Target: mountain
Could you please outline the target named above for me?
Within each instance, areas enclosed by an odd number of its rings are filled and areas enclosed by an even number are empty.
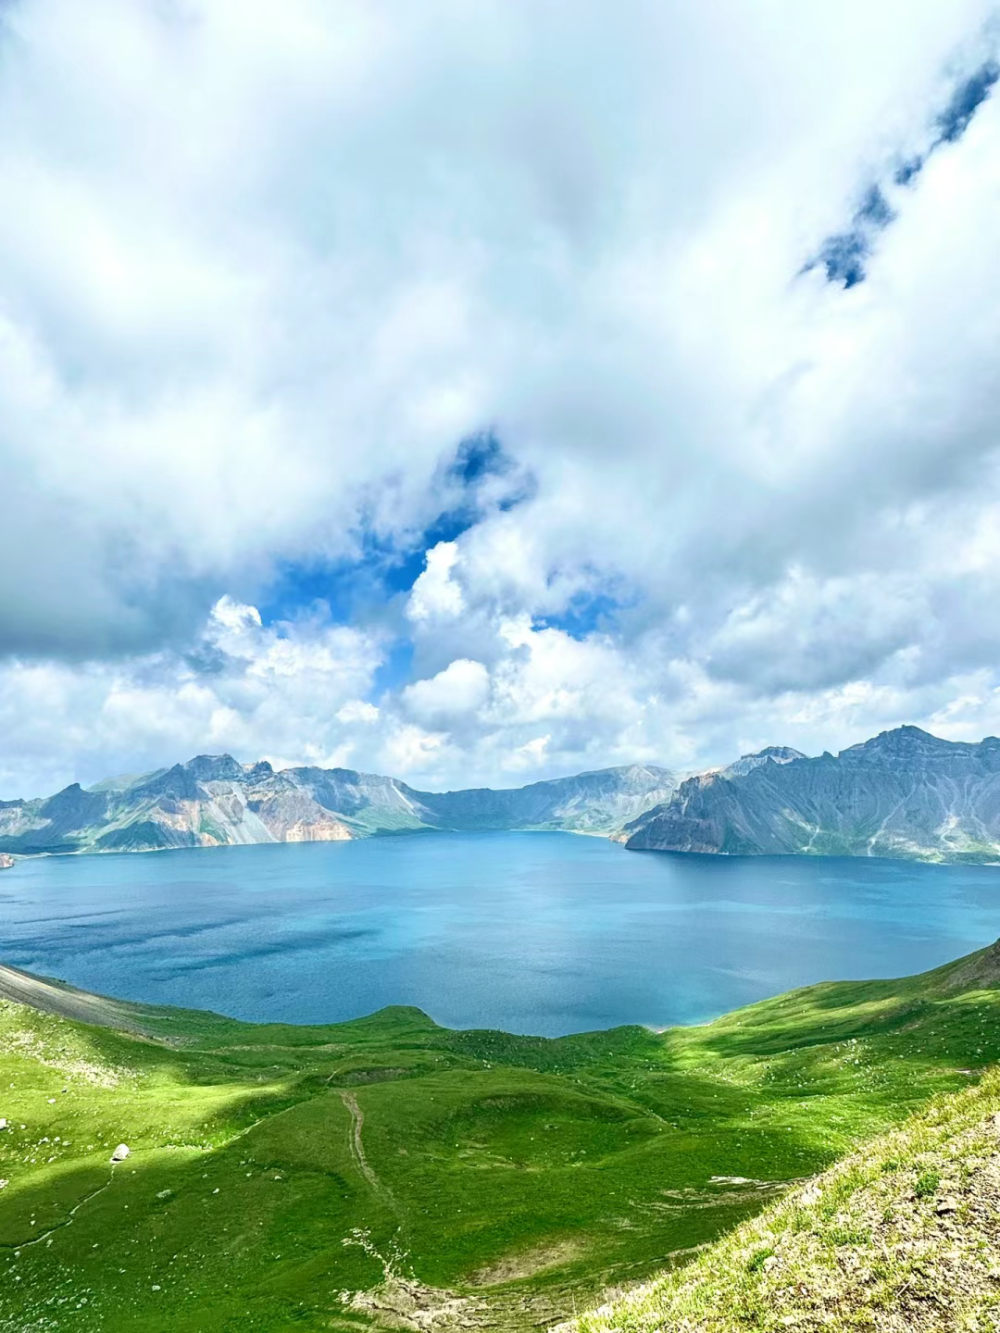
[[[809,758],[787,750],[761,752],[719,772],[703,774],[681,783],[669,800],[626,825],[622,839],[629,849],[736,854],[805,854],[875,856],[932,861],[985,862],[1000,860],[1000,740],[991,736],[978,743],[948,742],[912,726],[903,726],[833,755]]]
[[[545,828],[602,834],[614,832],[645,810],[669,797],[677,787],[676,775],[663,768],[632,765],[579,774],[575,776],[535,783],[518,789],[475,789],[444,793],[410,793],[422,803],[428,822],[440,828],[484,829]]]
[[[275,771],[267,761],[244,766],[228,755],[205,755],[151,773],[105,780],[86,790],[76,783],[45,799],[0,801],[0,867],[4,855],[88,851],[132,851],[269,842],[333,841],[419,830],[562,830],[614,836],[630,849],[731,854],[793,854],[878,856],[933,861],[983,862],[1000,861],[1000,740],[991,737],[977,743],[948,742],[907,725],[832,755],[809,758],[791,747],[772,746],[681,782],[669,769],[636,765],[600,770],[514,788],[427,792],[390,777],[340,768],[297,767]]]
[[[266,761],[244,766],[228,755],[200,755],[183,764],[135,777],[106,780],[87,790],[76,783],[47,799],[0,802],[0,852],[30,854],[88,851],[140,851],[182,847],[274,842],[329,841],[425,829],[470,830],[549,829],[609,834],[671,796],[678,782],[669,770],[636,765],[610,769],[503,790],[482,789],[439,793],[418,791],[393,778],[338,768],[299,767],[275,771]]]
[[[793,760],[807,758],[803,753],[791,747],[783,746],[769,746],[758,752],[745,755],[720,771],[724,777],[742,776],[770,761],[779,764],[789,763]]]

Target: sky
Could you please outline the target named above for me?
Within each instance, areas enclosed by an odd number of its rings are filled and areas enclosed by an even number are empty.
[[[831,752],[904,721],[965,741],[1000,730],[1000,14],[980,0],[700,0],[281,0],[0,0],[0,797],[30,796],[211,753],[387,772],[420,787],[508,785],[615,764],[648,761],[689,772],[774,743]]]

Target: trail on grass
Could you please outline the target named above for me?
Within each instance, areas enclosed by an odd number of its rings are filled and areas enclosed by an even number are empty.
[[[21,1242],[0,1242],[0,1248],[14,1250],[27,1249],[48,1239],[58,1231],[72,1224],[74,1216],[80,1209],[107,1190],[113,1182],[114,1176],[113,1170],[108,1180],[78,1201],[76,1205],[71,1208],[66,1217],[39,1235]]]
[[[351,1117],[351,1127],[349,1137],[349,1146],[353,1161],[377,1198],[387,1205],[396,1216],[400,1232],[405,1235],[406,1231],[406,1224],[404,1211],[392,1191],[378,1176],[367,1159],[364,1148],[363,1139],[364,1114],[359,1105],[355,1093],[341,1089],[339,1094]]]
[[[351,1116],[352,1122],[349,1142],[352,1157],[359,1170],[375,1193],[379,1195],[396,1208],[395,1200],[390,1190],[383,1184],[369,1164],[365,1154],[362,1135],[364,1120],[364,1114],[359,1106],[355,1095],[349,1091],[341,1090],[340,1096]]]

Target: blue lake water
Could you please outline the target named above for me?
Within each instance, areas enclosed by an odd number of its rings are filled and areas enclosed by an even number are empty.
[[[826,979],[903,975],[929,968],[989,943],[1000,934],[1000,868],[924,866],[868,859],[724,858],[632,853],[601,839],[561,834],[422,834],[337,844],[274,845],[169,852],[37,859],[0,873],[0,960],[124,999],[208,1008],[250,1020],[333,1021],[369,1013],[387,1004],[415,1004],[449,1027],[489,1026],[550,1036],[635,1022],[657,1026],[700,1021],[791,987]]]

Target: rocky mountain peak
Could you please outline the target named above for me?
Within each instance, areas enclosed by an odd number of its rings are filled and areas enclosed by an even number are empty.
[[[900,760],[911,763],[919,759],[938,757],[971,748],[960,742],[951,742],[935,736],[913,725],[906,725],[884,731],[869,740],[850,747],[840,752],[838,759],[848,762],[878,762]]]
[[[194,757],[183,766],[185,771],[199,781],[215,781],[242,780],[244,776],[244,768],[230,754],[214,755],[205,754]]]
[[[805,760],[795,752],[782,763],[766,755],[746,756],[728,769],[684,783],[670,802],[627,826],[628,846],[636,849],[757,854],[853,855],[1000,864],[1000,744],[956,742],[938,738],[913,725],[895,728],[833,756]]]
[[[723,777],[733,777],[742,776],[757,768],[769,763],[784,764],[806,757],[803,753],[789,746],[768,746],[757,752],[744,755],[721,771]]]
[[[149,780],[140,783],[132,789],[132,794],[135,799],[157,799],[161,797],[186,800],[196,800],[200,794],[199,779],[196,773],[185,765],[177,764],[171,768],[152,775]]]

